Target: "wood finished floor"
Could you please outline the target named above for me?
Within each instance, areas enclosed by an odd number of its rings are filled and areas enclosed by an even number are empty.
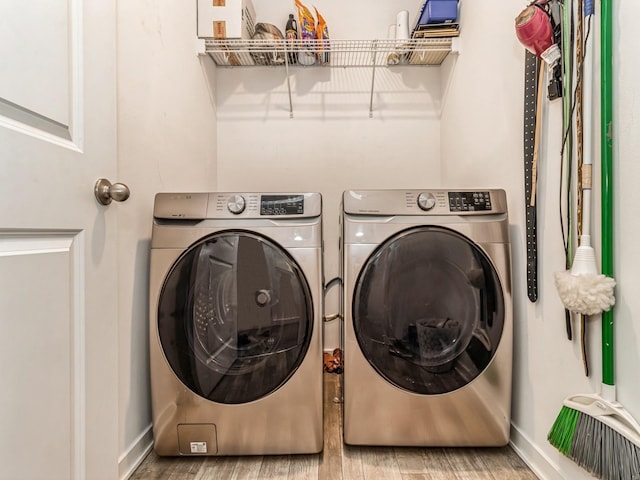
[[[494,480],[534,480],[538,478],[513,451],[510,447],[498,448],[436,448],[356,447],[343,445],[341,423],[342,415],[340,397],[339,375],[325,373],[324,451],[319,454],[305,455],[226,457],[159,457],[152,451],[129,479],[131,480],[260,480],[264,479],[283,480],[467,480],[473,479]]]

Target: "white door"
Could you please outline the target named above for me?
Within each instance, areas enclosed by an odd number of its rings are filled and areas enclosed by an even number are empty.
[[[0,5],[0,423],[0,480],[117,479],[117,374],[116,215],[118,208],[126,208],[126,204],[99,205],[92,192],[97,178],[116,180],[115,41],[115,0],[1,0]]]

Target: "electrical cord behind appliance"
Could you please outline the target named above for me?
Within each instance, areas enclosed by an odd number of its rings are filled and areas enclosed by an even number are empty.
[[[325,351],[323,355],[324,370],[328,373],[342,374],[344,368],[342,351],[341,348],[336,348],[330,353]],[[326,295],[329,290],[336,285],[343,285],[342,279],[339,277],[335,277],[325,283],[323,290],[323,303],[326,299]],[[328,314],[323,316],[323,323],[328,323],[337,320],[343,320],[342,314],[338,312],[339,313]],[[340,403],[342,398],[336,397],[332,400],[336,403]],[[340,345],[342,345],[342,330],[340,327]]]

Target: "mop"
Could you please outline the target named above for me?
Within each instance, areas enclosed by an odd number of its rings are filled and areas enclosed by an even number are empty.
[[[590,34],[591,20],[591,12],[585,10],[581,1],[577,8],[578,20],[576,30],[576,71],[575,110],[577,146],[576,150],[577,162],[577,232],[579,236],[579,244],[573,266],[570,270],[554,274],[556,286],[561,299],[565,305],[565,312],[575,312],[580,314],[581,348],[585,375],[589,377],[589,366],[586,348],[586,316],[597,314],[609,308],[608,303],[613,302],[613,290],[612,279],[598,274],[594,252],[591,246],[591,203],[592,175],[591,132],[592,69],[591,50],[587,48]],[[584,128],[585,109],[587,118],[586,125],[590,128]],[[585,22],[584,16],[588,16],[589,21]],[[588,28],[585,35],[585,23]],[[585,132],[587,139],[585,143]]]
[[[549,442],[565,455],[596,476],[605,480],[640,479],[640,425],[616,399],[613,367],[614,363],[613,336],[613,309],[607,308],[602,315],[602,392],[598,394],[577,394],[567,398],[548,436]],[[610,277],[613,272],[613,228],[613,201],[611,188],[613,147],[612,143],[612,13],[611,0],[602,0],[601,47],[602,104],[601,109],[602,167],[602,253],[603,273]]]
[[[572,312],[583,315],[595,315],[608,310],[612,307],[615,301],[613,293],[615,282],[612,278],[599,274],[594,250],[591,243],[591,210],[592,170],[592,156],[589,148],[581,167],[581,174],[578,185],[581,192],[579,196],[581,215],[578,221],[581,225],[579,241],[570,270],[554,273],[555,283],[559,295],[566,309]],[[587,84],[582,90],[588,103],[584,106],[589,120],[591,113],[590,105],[592,68],[589,60],[590,50],[582,49],[586,51],[584,68],[579,58],[577,68],[583,71],[582,76]],[[582,132],[581,119],[578,117],[578,137]],[[588,135],[586,146],[590,148],[590,139]],[[582,88],[580,79],[576,88]],[[582,150],[578,148],[579,156]],[[585,12],[591,11],[585,8]]]

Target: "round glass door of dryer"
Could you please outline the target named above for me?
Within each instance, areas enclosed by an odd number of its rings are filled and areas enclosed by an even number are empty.
[[[313,311],[310,289],[301,269],[288,252],[267,238],[253,233],[241,231],[224,231],[204,238],[186,250],[174,264],[164,282],[158,305],[158,329],[160,343],[166,359],[181,382],[198,395],[217,403],[236,404],[250,402],[266,396],[287,382],[302,362],[310,344],[313,327]]]
[[[364,355],[373,368],[390,383],[405,390],[420,394],[442,394],[456,390],[470,383],[488,366],[497,350],[505,322],[504,298],[498,274],[484,251],[464,235],[441,226],[423,226],[405,230],[388,239],[375,250],[365,263],[359,275],[353,297],[353,326],[358,343]]]

